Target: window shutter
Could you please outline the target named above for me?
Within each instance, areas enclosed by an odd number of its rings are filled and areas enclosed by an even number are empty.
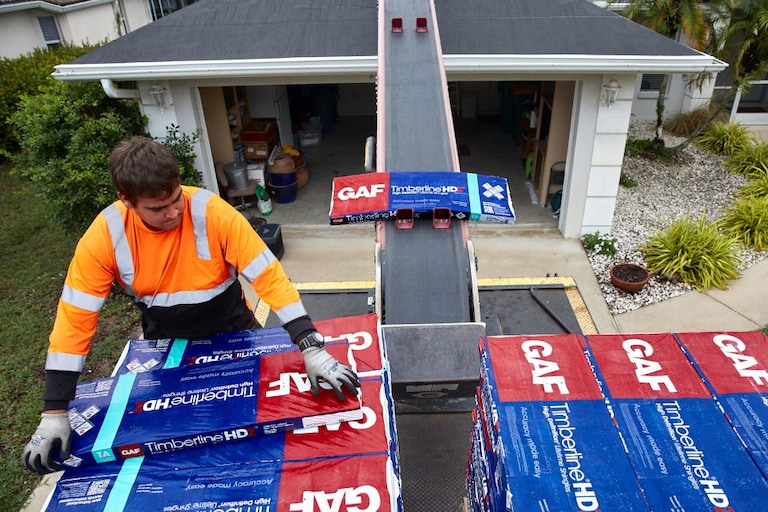
[[[57,45],[62,42],[60,36],[54,16],[40,16],[38,20],[44,40],[47,45]]]

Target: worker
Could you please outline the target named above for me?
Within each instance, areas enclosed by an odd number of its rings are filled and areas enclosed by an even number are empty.
[[[21,455],[27,468],[42,474],[57,470],[70,453],[71,428],[67,411],[97,327],[98,316],[115,281],[135,300],[142,314],[144,338],[202,338],[216,333],[237,331],[257,327],[253,311],[245,298],[238,276],[248,281],[259,297],[270,306],[302,354],[305,370],[315,395],[319,394],[319,379],[331,386],[340,402],[345,399],[344,388],[356,396],[359,382],[354,370],[336,360],[324,349],[323,336],[318,333],[299,296],[279,262],[243,215],[220,197],[207,190],[181,185],[178,163],[166,146],[146,137],[137,137],[119,144],[109,155],[108,166],[118,199],[97,216],[78,243],[67,274],[49,341],[42,420]]]

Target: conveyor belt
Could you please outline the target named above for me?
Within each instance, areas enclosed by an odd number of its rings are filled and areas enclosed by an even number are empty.
[[[459,171],[458,160],[437,27],[430,0],[388,0],[380,3],[379,37],[378,140],[378,170],[390,172],[415,171]],[[471,301],[470,259],[466,248],[467,230],[466,223],[454,221],[449,229],[434,230],[429,219],[417,219],[412,230],[398,230],[393,223],[387,223],[378,230],[381,251],[379,257],[382,275],[382,323],[389,324],[467,322],[472,320]],[[391,18],[402,17],[404,29],[402,33],[391,33]],[[428,32],[416,33],[416,21],[419,17],[427,19]]]

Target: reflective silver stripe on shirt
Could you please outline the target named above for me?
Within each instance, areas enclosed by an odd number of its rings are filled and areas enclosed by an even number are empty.
[[[211,260],[212,258],[210,253],[209,242],[207,234],[207,224],[206,209],[208,201],[213,195],[211,191],[200,189],[192,196],[190,209],[193,223],[195,241],[198,257],[202,260]]]
[[[285,324],[291,321],[301,317],[307,315],[307,312],[302,302],[300,301],[288,305],[276,311],[275,312],[282,324]]]
[[[133,289],[133,284],[135,272],[133,264],[133,260],[130,248],[128,244],[123,217],[120,211],[116,205],[112,204],[101,212],[107,220],[107,225],[109,229],[119,274],[127,293],[132,296],[136,295]]]
[[[266,249],[265,249],[252,260],[241,272],[242,276],[249,282],[253,282],[276,258],[272,252]]]
[[[81,372],[84,366],[86,356],[80,355],[57,352],[49,352],[47,355],[45,369],[50,370]]]
[[[211,289],[203,290],[183,291],[171,293],[159,293],[155,295],[147,295],[137,298],[136,301],[143,303],[150,307],[156,306],[163,307],[168,307],[189,304],[200,304],[213,299],[225,291],[237,278],[233,275],[222,283]],[[235,269],[230,269],[233,273]]]
[[[101,297],[95,296],[75,289],[67,285],[65,285],[62,293],[61,300],[66,303],[87,311],[94,312],[99,312],[107,299]]]

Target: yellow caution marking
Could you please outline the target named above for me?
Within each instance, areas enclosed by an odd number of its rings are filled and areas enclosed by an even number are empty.
[[[575,280],[571,277],[526,277],[524,278],[484,278],[478,279],[478,286],[525,286],[548,285],[561,285],[565,287],[576,287]]]
[[[574,315],[576,318],[583,334],[599,334],[585,303],[577,287],[568,287],[565,291],[572,308]]]
[[[375,287],[375,281],[335,281],[333,282],[310,282],[294,283],[296,288],[300,291],[307,290],[339,290],[362,289],[369,289]]]

